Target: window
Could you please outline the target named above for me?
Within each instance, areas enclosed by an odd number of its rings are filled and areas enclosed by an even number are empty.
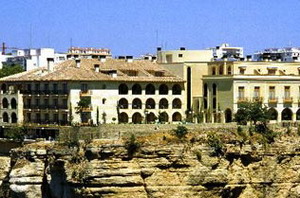
[[[81,84],[81,91],[83,92],[87,92],[88,90],[88,85],[86,84]]]
[[[38,91],[40,90],[40,84],[35,84],[35,90]]]
[[[30,91],[31,91],[31,84],[27,84],[27,90]]]
[[[44,84],[44,89],[45,91],[49,91],[49,84]]]
[[[44,103],[45,107],[48,107],[49,105],[49,99],[47,97],[45,100],[44,98]]]
[[[254,87],[254,98],[259,98],[260,96],[260,87]]]
[[[275,86],[270,86],[269,89],[269,98],[271,99],[275,99]]]
[[[67,99],[63,99],[63,107],[66,108],[67,108],[67,104],[68,100]]]
[[[31,122],[31,113],[27,113],[26,118],[27,116],[27,121],[30,122]]]
[[[276,69],[269,69],[268,72],[269,75],[276,75]]]
[[[53,87],[54,92],[56,92],[58,89],[58,85],[59,84],[55,83],[54,82]]]
[[[239,71],[240,74],[245,74],[245,68],[241,68],[239,69],[240,73]]]
[[[54,108],[57,108],[58,104],[58,99],[54,98],[56,99],[53,99],[53,102]]]
[[[227,74],[230,75],[232,74],[231,67],[229,65],[227,69]]]
[[[216,75],[216,68],[214,66],[212,69],[212,75]]]
[[[106,100],[104,97],[102,100],[102,104],[105,104]]]
[[[67,84],[65,83],[63,83],[63,92],[66,93],[67,91]]]
[[[287,99],[291,98],[290,97],[290,86],[285,86],[284,89],[284,97]]]
[[[178,54],[178,57],[181,58],[183,57],[183,54]]]
[[[40,105],[40,99],[35,99],[35,105],[38,106]]]
[[[54,114],[54,122],[57,123],[58,123],[59,119],[59,118],[58,114]]]
[[[238,87],[238,95],[239,99],[244,99],[245,97],[245,88],[243,87]]]

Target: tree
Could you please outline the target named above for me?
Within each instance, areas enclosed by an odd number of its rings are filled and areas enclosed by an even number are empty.
[[[3,68],[1,69],[0,70],[0,78],[4,78],[3,77],[19,73],[24,71],[23,67],[19,65],[15,65],[11,66],[7,65],[4,64]]]
[[[91,102],[91,98],[89,97],[81,97],[79,102],[77,103],[77,107],[75,107],[76,111],[76,113],[80,113],[84,110],[83,109],[91,107],[90,106]]]

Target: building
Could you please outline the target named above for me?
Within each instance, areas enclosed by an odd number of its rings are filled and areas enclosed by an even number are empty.
[[[178,50],[162,51],[161,48],[158,48],[157,55],[157,63],[179,76],[185,80],[184,89],[186,90],[185,95],[186,106],[183,107],[189,121],[192,121],[193,117],[197,116],[197,113],[201,107],[203,95],[202,90],[202,76],[208,74],[208,64],[213,58],[212,50],[187,50],[183,47]]]
[[[5,55],[7,54],[3,55],[1,52],[0,55],[0,69],[4,68],[3,67],[3,63],[6,63],[7,59],[13,57],[12,55]]]
[[[76,47],[72,47],[70,48],[69,48],[67,56],[68,59],[76,59],[78,58],[83,59],[81,58],[89,59],[94,58],[92,59],[110,58],[112,57],[110,49],[100,48],[84,48]]]
[[[37,49],[21,49],[13,50],[12,53],[12,57],[7,58],[6,64],[9,65],[16,65],[16,64],[20,65],[27,71],[35,69],[41,67],[45,67],[47,64],[47,59],[50,58],[54,58],[55,63],[59,63],[66,60],[66,54],[60,53],[56,53],[53,48],[41,48]]]
[[[185,105],[184,94],[185,96],[184,80],[170,72],[156,63],[146,60],[132,60],[102,59],[101,61],[96,59],[85,59],[69,60],[54,66],[54,59],[48,59],[47,68],[39,68],[0,79],[1,89],[0,101],[1,99],[0,118],[1,126],[20,124],[24,124],[32,126],[43,127],[63,125],[97,125],[101,123],[153,123],[158,121],[163,122],[179,122],[185,119],[183,107]]]
[[[259,101],[268,108],[272,122],[291,121],[295,121],[300,120],[300,112],[299,108],[300,96],[300,63],[268,62],[231,61],[216,61],[214,62],[208,63],[208,70],[209,74],[203,77],[203,109],[201,112],[204,116],[204,121],[209,122],[232,122],[234,115],[238,110],[240,102],[251,101]]]
[[[213,52],[213,56],[215,60],[223,59],[225,58],[235,60],[239,60],[243,58],[244,57],[243,48],[241,47],[232,47],[228,44],[224,43],[219,46],[217,46],[213,48],[208,48],[211,49]]]
[[[272,48],[266,49],[262,51],[256,52],[253,57],[253,60],[256,61],[274,61],[293,62],[300,62],[300,48],[292,47],[288,47],[286,48]]]

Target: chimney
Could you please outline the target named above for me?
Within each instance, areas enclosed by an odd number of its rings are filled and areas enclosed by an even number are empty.
[[[50,70],[50,72],[54,70],[54,58],[47,58],[47,68],[49,72]]]
[[[251,55],[247,55],[247,57],[246,55],[247,61],[252,61],[252,56]]]
[[[183,51],[187,49],[184,47],[180,47],[181,48],[179,49]]]
[[[157,47],[157,51],[161,51],[163,49],[161,47]]]
[[[80,68],[80,64],[81,60],[80,59],[76,59],[75,61],[76,63],[76,67],[79,68]]]
[[[133,61],[133,56],[126,56],[126,59],[128,63],[132,63]]]
[[[99,74],[100,69],[100,65],[99,64],[95,64],[94,66],[95,72],[98,72]]]
[[[100,56],[99,59],[100,57],[100,62],[104,63],[105,61],[106,63],[106,56]]]

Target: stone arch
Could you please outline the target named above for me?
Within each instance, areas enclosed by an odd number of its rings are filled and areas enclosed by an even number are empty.
[[[139,113],[137,112],[133,114],[132,118],[132,122],[135,124],[141,124],[143,119],[142,115]]]
[[[167,113],[165,112],[163,112],[159,114],[159,122],[161,123],[165,123],[169,121],[169,117]]]
[[[152,112],[148,112],[146,115],[147,124],[148,123],[154,123],[156,118],[155,114]]]
[[[214,66],[212,69],[212,75],[216,75],[216,68]]]
[[[292,117],[293,113],[291,109],[287,108],[286,108],[282,111],[281,116],[282,116],[282,120],[292,120]]]
[[[161,84],[159,87],[159,94],[162,95],[168,95],[168,91],[169,89],[167,85],[165,84]]]
[[[17,103],[15,98],[12,98],[11,101],[11,108],[13,109],[17,109]]]
[[[172,88],[172,94],[175,95],[181,95],[182,88],[181,87],[179,84],[175,84]]]
[[[232,74],[231,66],[228,66],[227,70],[227,74],[230,75]]]
[[[146,87],[146,95],[154,95],[155,93],[155,88],[153,84],[148,84]]]
[[[224,71],[224,69],[223,65],[220,65],[219,68],[219,75],[223,75]]]
[[[172,102],[172,108],[175,109],[181,109],[182,105],[182,103],[180,99],[179,98],[175,98]]]
[[[172,121],[175,122],[181,121],[182,119],[182,115],[178,112],[174,112],[176,113],[173,113],[172,117]]]
[[[155,109],[155,103],[154,99],[150,98],[146,100],[146,109]]]
[[[268,115],[270,120],[277,120],[278,116],[278,113],[276,109],[274,108],[270,108],[268,111]]]
[[[132,87],[132,94],[135,95],[141,95],[142,94],[142,90],[141,85],[137,84],[134,84]]]
[[[2,108],[8,108],[9,104],[7,98],[3,98],[2,103]]]
[[[1,86],[1,91],[4,93],[8,92],[7,91],[7,86],[4,82]]]
[[[132,102],[132,109],[142,109],[142,102],[139,98],[135,98]]]
[[[9,117],[7,112],[5,112],[2,114],[2,118],[3,122],[4,122],[8,123],[9,121]]]
[[[121,99],[120,99],[118,104],[120,109],[128,109],[128,103],[127,99],[123,98]]]
[[[119,123],[128,123],[128,117],[127,113],[123,112],[121,113],[120,113],[118,117]]]
[[[168,102],[169,101],[165,98],[162,98],[159,102],[159,109],[168,109],[168,104],[169,106]]]
[[[232,122],[232,113],[231,109],[227,108],[224,113],[225,115],[225,122],[227,123]]]
[[[124,83],[123,83],[119,85],[119,93],[120,95],[124,95],[128,94],[128,86]]]
[[[11,115],[11,122],[13,123],[17,123],[17,116],[15,112],[14,111]]]

